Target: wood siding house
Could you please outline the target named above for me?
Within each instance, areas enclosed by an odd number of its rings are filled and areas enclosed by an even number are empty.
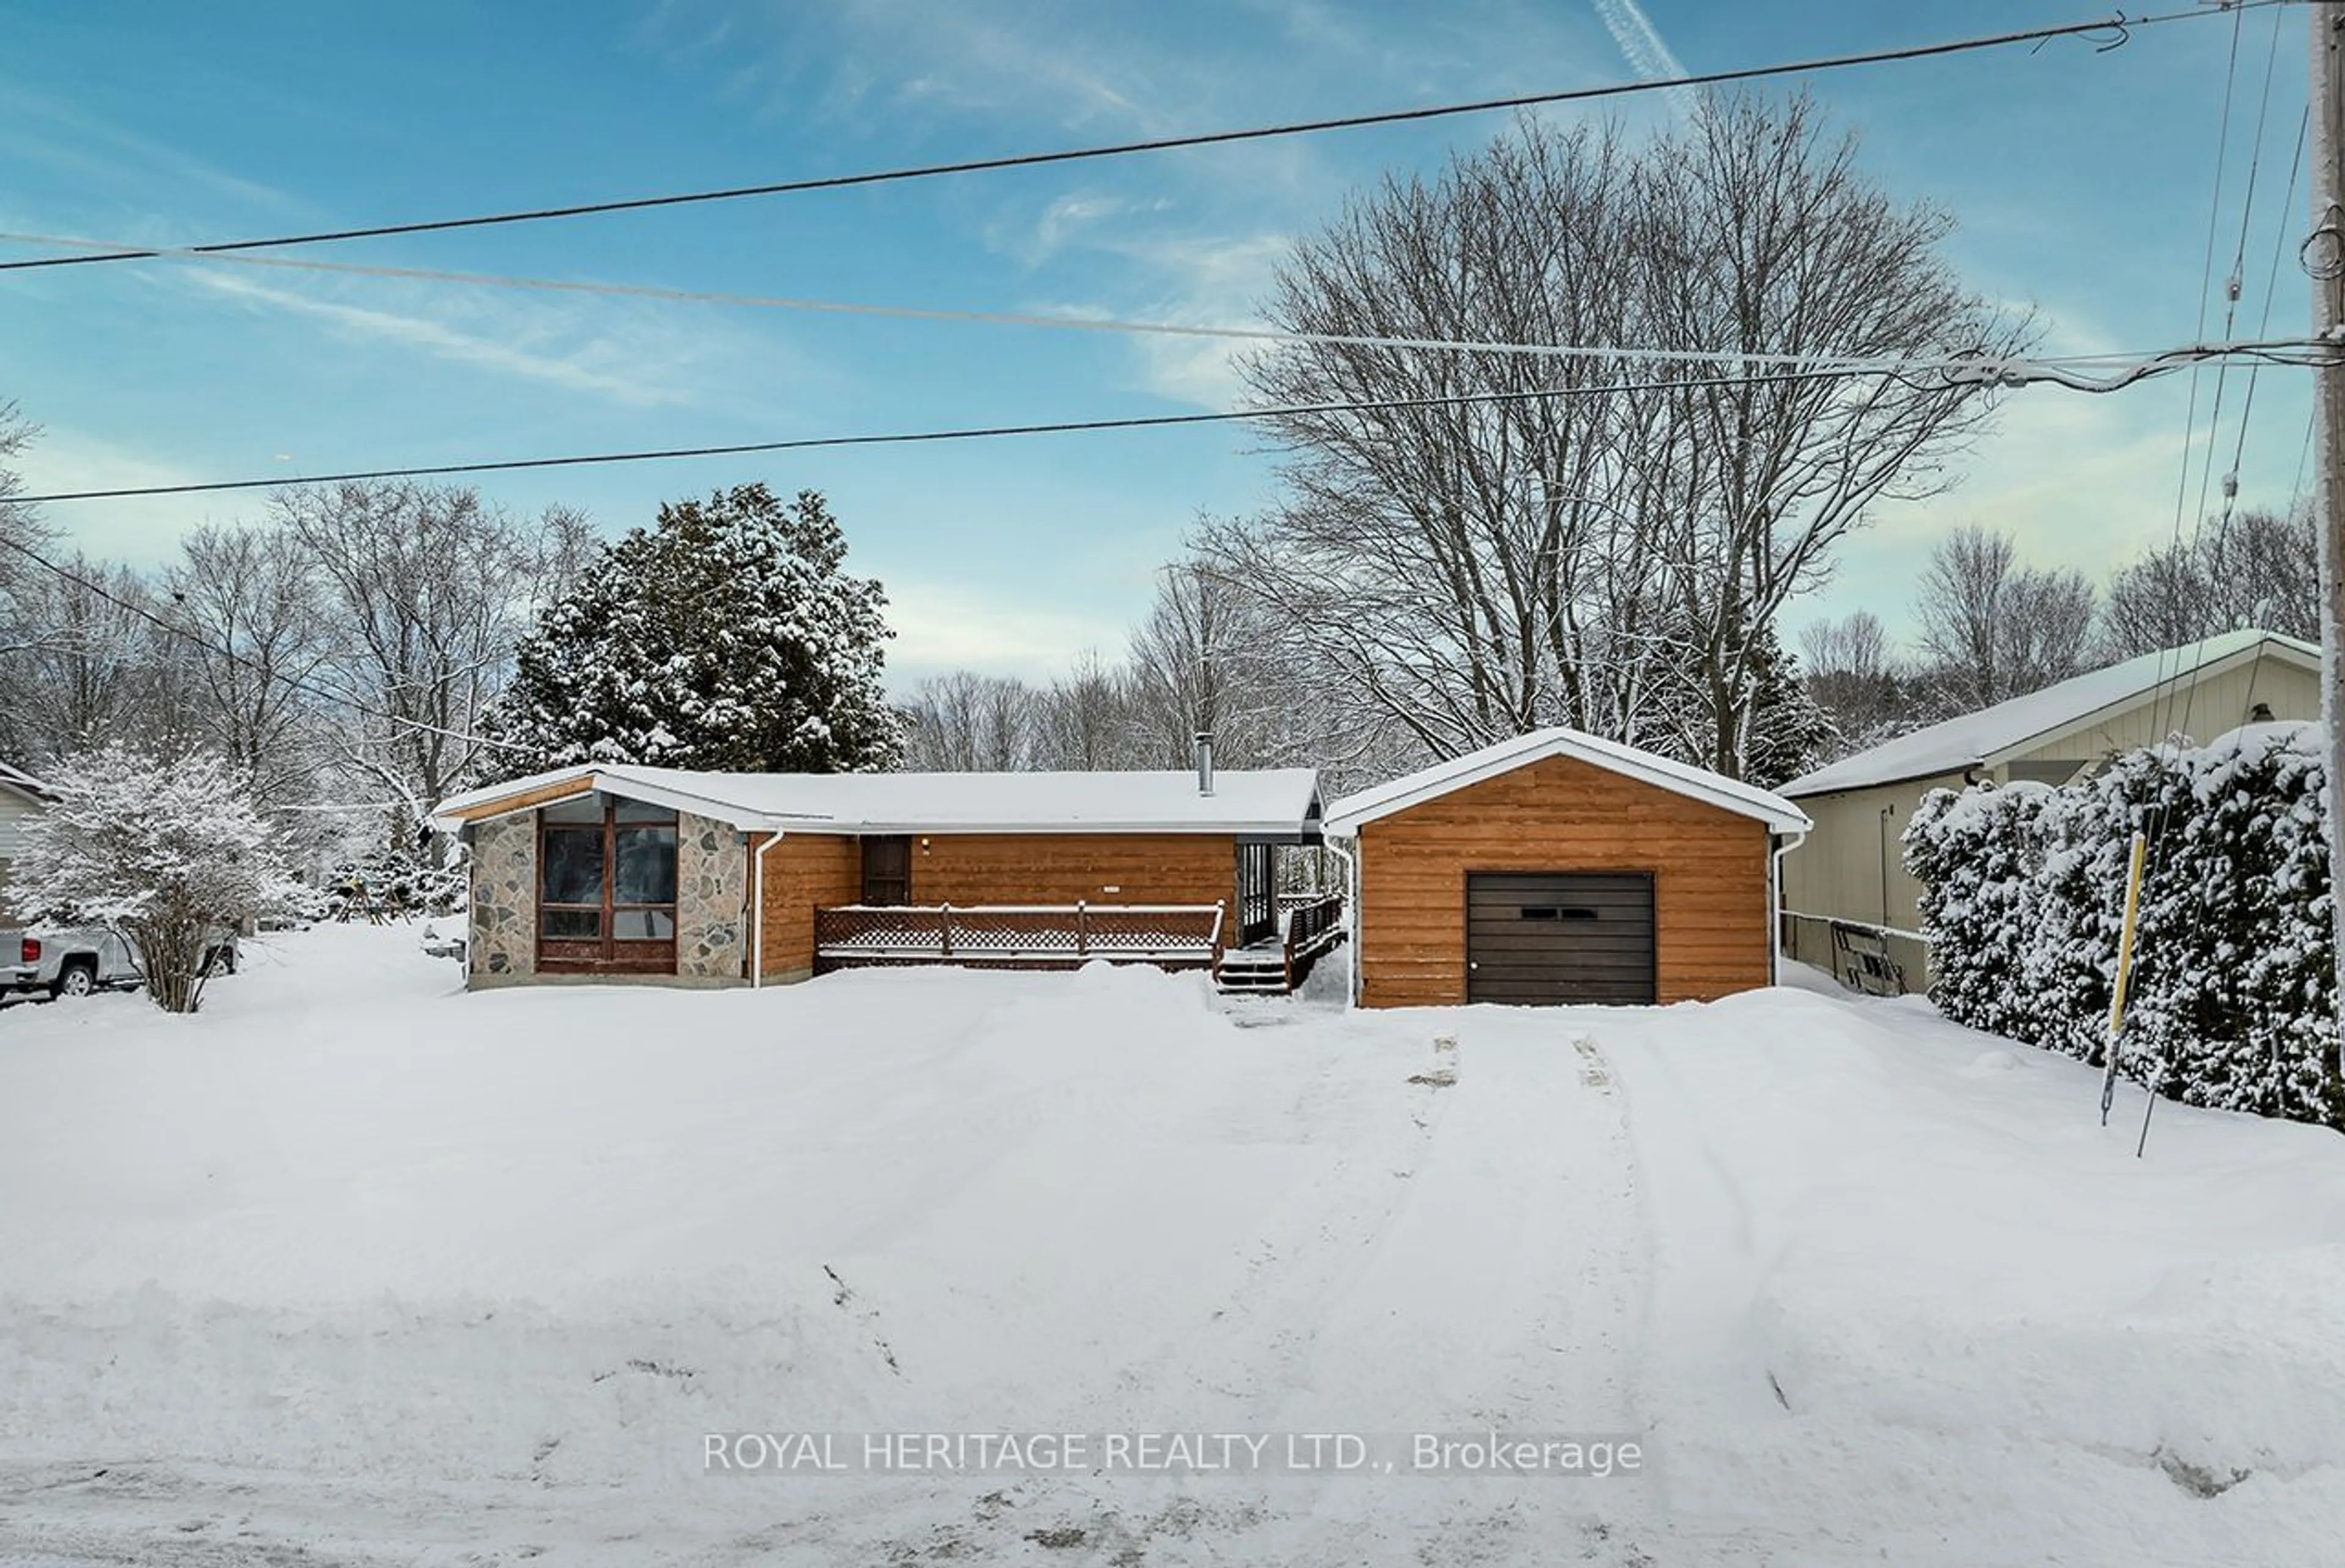
[[[468,981],[477,986],[563,979],[630,979],[716,986],[798,981],[827,969],[910,961],[1030,966],[1117,957],[1197,967],[1274,932],[1280,915],[1269,872],[1274,846],[1317,842],[1319,801],[1312,770],[1024,774],[751,774],[596,764],[512,781],[443,802],[435,814],[471,847]]]
[[[1779,790],[1814,820],[1814,830],[1783,865],[1782,899],[1790,953],[1853,981],[1852,955],[1834,943],[1834,926],[1876,934],[1904,989],[1920,991],[1926,982],[1928,951],[1919,936],[1921,886],[1903,865],[1902,835],[1924,796],[1933,790],[2026,780],[2057,785],[2088,774],[2117,752],[2160,743],[2175,733],[2206,740],[2253,721],[2317,720],[2320,716],[2320,650],[2310,643],[2251,628],[2133,659],[1888,741],[1792,780]]]
[[[1355,860],[1355,999],[1365,1007],[1441,1005],[1472,1002],[1634,1004],[1712,998],[1771,983],[1776,858],[1809,824],[1791,803],[1745,784],[1565,728],[1520,737],[1332,804],[1325,831]]]

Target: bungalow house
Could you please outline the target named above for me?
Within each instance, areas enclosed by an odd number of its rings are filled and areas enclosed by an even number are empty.
[[[561,979],[635,979],[702,986],[763,985],[861,965],[916,962],[1038,966],[1112,956],[1179,966],[1212,966],[1228,952],[1279,942],[1294,921],[1275,894],[1273,858],[1277,846],[1315,843],[1320,835],[1316,774],[1310,769],[1213,772],[1203,749],[1198,772],[828,774],[731,774],[614,764],[580,765],[502,783],[442,802],[434,819],[471,846],[469,984],[479,986]]]
[[[1814,830],[1782,866],[1784,940],[1792,956],[1831,969],[1849,982],[1885,979],[1883,988],[1920,988],[1926,977],[1927,950],[1918,934],[1921,885],[1903,867],[1900,837],[1924,794],[1935,789],[2028,779],[2057,785],[2088,773],[2117,751],[2157,744],[2175,733],[2208,738],[2252,721],[2318,719],[2321,712],[2319,647],[2285,636],[2249,628],[2136,658],[1905,734],[1793,779],[1779,790],[1814,820]],[[1894,966],[1862,960],[1853,943]]]
[[[1355,1000],[1374,1007],[1477,1003],[1662,1003],[1714,997],[1773,983],[1776,863],[1811,824],[1792,803],[1742,782],[1564,727],[1525,734],[1332,803],[1325,824],[1331,845],[1354,860]]]

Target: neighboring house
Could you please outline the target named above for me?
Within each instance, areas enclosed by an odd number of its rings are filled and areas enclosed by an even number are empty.
[[[522,778],[447,800],[434,814],[471,845],[469,983],[477,986],[563,978],[624,978],[716,986],[796,981],[825,970],[879,963],[1054,964],[1110,956],[1188,967],[1213,965],[1223,950],[1275,941],[1286,922],[1273,881],[1274,848],[1319,841],[1319,799],[1313,770],[1213,772],[1203,757],[1198,772],[829,774],[736,774],[591,764]]]
[[[1355,995],[1362,1006],[1440,1005],[1465,1002],[1634,1004],[1712,998],[1772,983],[1776,863],[1810,824],[1792,803],[1744,783],[1568,729],[1554,728],[1519,737],[1333,803],[1325,816],[1328,839],[1355,858]]]
[[[2090,771],[2115,752],[2159,743],[2172,734],[2208,738],[2253,721],[2319,719],[2320,650],[2299,640],[2250,629],[2142,656],[1906,734],[1794,779],[1779,789],[1814,819],[1814,831],[1783,865],[1782,896],[1792,955],[1846,975],[1832,945],[1832,921],[1886,929],[1888,953],[1902,967],[1909,989],[1924,984],[1927,954],[1918,936],[1920,885],[1903,867],[1900,837],[1925,793],[1982,782],[2036,781],[2057,785]]]
[[[22,846],[22,832],[25,820],[46,812],[49,804],[58,798],[56,792],[38,779],[0,763],[0,915],[14,914],[11,895],[13,866]]]

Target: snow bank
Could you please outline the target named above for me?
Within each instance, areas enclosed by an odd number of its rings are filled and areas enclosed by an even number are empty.
[[[1676,1008],[1379,1012],[1215,996],[1199,977],[1101,965],[1069,976],[868,970],[753,994],[550,987],[465,995],[405,928],[330,927],[256,943],[198,1017],[169,1019],[131,996],[0,1011],[0,1560],[695,1563],[1873,1563],[1969,1568],[1985,1562],[2294,1564],[2324,1560],[2345,1496],[2332,1434],[2345,1426],[2345,1144],[2325,1130],[2180,1107],[2164,1109],[2146,1163],[2096,1121],[2091,1069],[1947,1024],[1917,1000],[1860,1004],[1788,988]],[[1479,1431],[1643,1433],[1655,1464],[1643,1480],[1110,1474],[710,1477],[700,1463],[708,1431]]]
[[[1918,1005],[1777,992],[1622,1019],[1608,1047],[1628,1091],[1660,1257],[1648,1398],[1656,1443],[1667,1455],[1672,1524],[1722,1562],[2286,1563],[2328,1559],[2345,1497],[2333,1434],[2345,1427],[2345,1146],[2330,1131],[2184,1107],[2162,1108],[2145,1160],[2133,1158],[2139,1092],[2128,1090],[2117,1128],[2098,1126],[2098,1074],[2062,1057],[1996,1051]],[[1785,1531],[1792,1517],[1816,1522],[1808,1538]]]

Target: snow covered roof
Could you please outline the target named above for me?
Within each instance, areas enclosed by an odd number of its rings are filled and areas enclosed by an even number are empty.
[[[1799,808],[1780,796],[1743,782],[1569,728],[1553,727],[1528,733],[1336,801],[1327,809],[1326,827],[1329,834],[1351,837],[1365,824],[1548,757],[1567,756],[1766,823],[1772,832],[1805,832],[1813,824]]]
[[[442,823],[478,820],[593,789],[712,816],[745,829],[836,833],[1217,833],[1293,835],[1304,829],[1317,807],[1317,774],[1311,769],[1218,771],[1212,794],[1201,794],[1193,771],[793,774],[695,771],[624,764],[594,764],[549,772],[458,795],[442,803],[433,814]]]
[[[29,797],[45,802],[54,801],[59,798],[57,792],[52,787],[30,774],[5,764],[0,764],[0,786],[12,789]]]
[[[1878,785],[1997,764],[2057,732],[2087,725],[2157,695],[2267,655],[2314,670],[2319,667],[2320,649],[2307,642],[2255,629],[2243,629],[2175,649],[2145,654],[1902,736],[1815,770],[1783,785],[1781,793],[1792,798]]]

